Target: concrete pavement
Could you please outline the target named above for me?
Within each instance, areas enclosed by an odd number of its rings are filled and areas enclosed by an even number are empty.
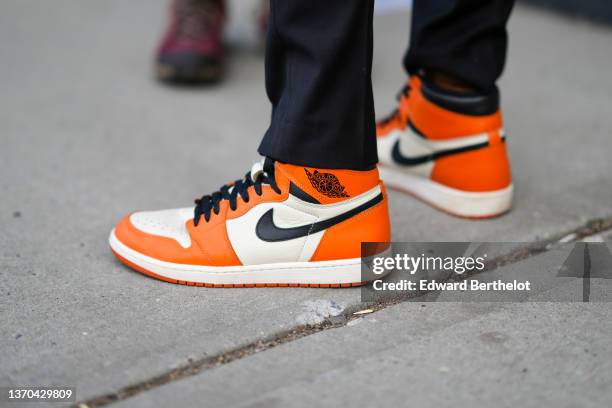
[[[163,284],[127,270],[112,257],[105,242],[112,226],[128,211],[189,205],[192,199],[246,173],[269,117],[261,58],[247,48],[238,47],[232,55],[227,81],[213,89],[172,89],[151,81],[150,61],[165,6],[162,0],[122,2],[9,0],[3,3],[0,15],[1,82],[0,107],[0,344],[0,385],[75,385],[79,401],[118,391],[204,358],[291,331],[297,325],[359,305],[359,290],[263,289],[212,290]],[[312,335],[122,401],[125,406],[159,406],[158,401],[179,401],[189,405],[303,405],[320,395],[337,404],[358,403],[400,388],[387,402],[445,403],[460,390],[465,405],[482,394],[484,404],[506,396],[510,401],[555,403],[564,396],[576,405],[609,406],[609,394],[601,381],[609,380],[609,304],[514,304],[495,307],[407,303],[388,308],[356,325]],[[479,222],[460,220],[439,213],[405,196],[391,193],[394,240],[534,241],[563,235],[593,219],[612,217],[610,83],[607,79],[612,31],[518,6],[510,24],[511,44],[507,72],[500,84],[517,189],[515,210],[503,218]],[[404,78],[399,61],[408,37],[408,14],[377,16],[374,74],[375,97],[378,114],[387,113]],[[510,396],[505,380],[522,392]],[[363,386],[374,377],[373,393]]]

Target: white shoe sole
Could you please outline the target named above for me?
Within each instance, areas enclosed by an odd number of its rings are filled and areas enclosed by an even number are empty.
[[[418,175],[394,169],[388,166],[380,165],[379,170],[382,179],[388,187],[406,192],[434,207],[455,216],[470,218],[488,218],[497,216],[509,211],[512,205],[513,189],[512,183],[504,189],[487,192],[470,192],[454,189]]]
[[[362,262],[361,258],[313,262],[298,262],[222,267],[181,264],[161,261],[138,252],[128,247],[117,238],[113,229],[109,238],[109,243],[113,252],[122,262],[144,274],[169,282],[182,284],[213,287],[277,286],[337,287],[358,286],[375,279],[379,279],[384,276],[371,273],[362,274],[361,266]]]

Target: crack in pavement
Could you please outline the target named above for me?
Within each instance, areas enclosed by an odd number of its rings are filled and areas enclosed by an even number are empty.
[[[326,330],[343,327],[354,321],[391,306],[419,297],[426,296],[428,292],[421,292],[417,296],[408,294],[387,299],[375,303],[369,302],[362,302],[349,306],[343,310],[341,315],[329,317],[319,324],[297,326],[290,330],[275,333],[266,337],[244,345],[212,356],[194,360],[190,359],[183,365],[154,377],[122,388],[118,390],[74,404],[74,408],[91,408],[105,406],[131,397],[172,382],[201,373],[286,343]],[[567,243],[579,241],[584,238],[595,235],[612,229],[612,217],[594,219],[573,230],[546,240],[537,241],[527,246],[521,247],[509,253],[490,260],[484,270],[461,276],[458,280],[497,269],[503,266],[515,263],[551,250],[559,242]],[[354,313],[368,307],[367,313],[361,314]]]

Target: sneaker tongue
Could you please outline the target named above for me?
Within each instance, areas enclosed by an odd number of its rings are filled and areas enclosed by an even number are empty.
[[[265,157],[258,162],[255,162],[251,168],[250,175],[251,181],[255,182],[263,173],[267,174],[269,176],[274,176],[275,161],[269,158]]]
[[[261,160],[263,161],[256,162],[253,164],[250,173],[250,177],[253,182],[257,180],[264,172],[263,159]]]

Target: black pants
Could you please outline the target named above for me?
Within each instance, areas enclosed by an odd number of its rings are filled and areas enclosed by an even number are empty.
[[[373,39],[372,28],[373,0],[271,0],[266,49],[266,90],[273,107],[271,123],[259,147],[259,153],[283,162],[312,167],[362,170],[372,168],[377,162],[374,107],[371,83],[371,72]],[[506,23],[513,5],[514,0],[414,0],[410,47],[404,58],[404,65],[409,74],[421,69],[435,70],[464,81],[485,92],[493,88],[504,67],[507,44]]]

